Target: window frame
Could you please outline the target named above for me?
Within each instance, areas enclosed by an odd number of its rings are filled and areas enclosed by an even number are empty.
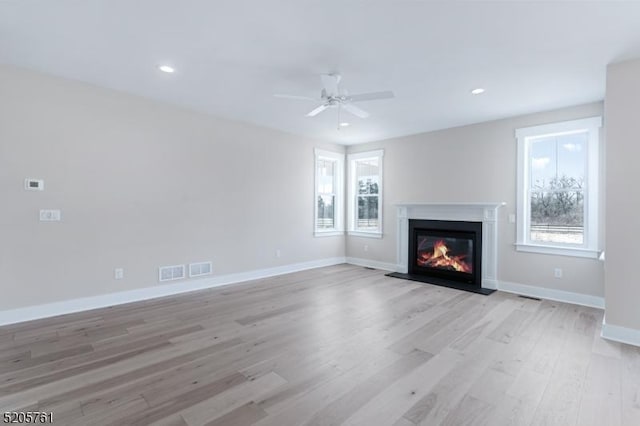
[[[516,225],[517,231],[516,250],[518,251],[591,258],[599,258],[599,220],[598,216],[599,202],[599,196],[600,130],[602,123],[602,116],[586,118],[516,129],[518,163],[517,168],[517,218]],[[585,171],[584,208],[584,231],[583,244],[557,243],[547,243],[530,240],[530,233],[531,211],[530,207],[531,197],[530,164],[531,146],[534,141],[542,138],[576,133],[588,131],[586,163]]]
[[[313,221],[314,225],[314,237],[323,237],[344,235],[344,168],[345,154],[315,148],[314,153],[314,217]],[[319,192],[319,186],[320,182],[319,175],[319,160],[334,162],[334,180],[333,184],[334,188],[334,228],[318,228],[318,196],[325,194]]]
[[[348,227],[348,235],[355,236],[373,238],[382,238],[383,234],[383,189],[384,183],[383,172],[384,168],[383,166],[384,150],[370,151],[348,154]],[[379,163],[379,168],[378,203],[378,228],[375,230],[358,229],[357,227],[358,191],[356,188],[356,162],[371,159],[377,159]]]

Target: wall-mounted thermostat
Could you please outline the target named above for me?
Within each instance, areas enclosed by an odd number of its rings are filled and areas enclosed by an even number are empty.
[[[34,179],[28,178],[26,179],[25,180],[25,190],[38,191],[43,191],[44,189],[44,181],[40,179]]]

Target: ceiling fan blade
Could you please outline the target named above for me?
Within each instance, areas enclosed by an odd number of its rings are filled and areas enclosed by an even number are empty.
[[[329,107],[329,105],[325,104],[323,104],[313,110],[307,114],[308,117],[312,117],[317,115]]]
[[[347,103],[342,105],[344,109],[356,116],[362,118],[367,118],[369,115],[369,113],[354,105]]]
[[[339,93],[338,85],[341,79],[341,75],[337,74],[322,74],[320,75],[322,82],[322,84],[328,95],[338,95]]]
[[[367,93],[352,95],[348,97],[350,101],[354,102],[365,101],[385,99],[395,98],[395,94],[391,91],[382,91],[380,92],[375,92]]]
[[[283,94],[274,94],[273,96],[277,98],[290,99],[298,100],[302,100],[319,101],[319,99],[306,96],[293,95]]]

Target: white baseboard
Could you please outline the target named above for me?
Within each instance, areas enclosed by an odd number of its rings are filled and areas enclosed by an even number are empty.
[[[497,290],[499,285],[499,283],[497,280],[484,278],[483,280],[482,278],[482,288]]]
[[[627,344],[640,347],[640,330],[633,329],[606,323],[606,315],[603,319],[601,337],[605,339]]]
[[[397,264],[350,257],[335,257],[250,271],[177,282],[173,284],[159,284],[149,287],[126,291],[20,308],[0,312],[0,326],[77,312],[157,298],[238,283],[321,267],[330,266],[345,263],[389,271],[399,270]],[[592,307],[603,309],[605,298],[509,282],[499,281],[497,287],[501,291]],[[603,325],[602,337],[631,344],[640,345],[640,331],[612,325]]]
[[[522,284],[518,283],[503,281],[498,281],[498,290],[511,293],[532,297],[568,303],[590,307],[604,309],[604,298],[596,296],[553,289]]]
[[[346,259],[342,257],[329,258],[263,269],[198,279],[182,281],[172,284],[159,284],[149,287],[126,291],[45,304],[14,309],[12,310],[0,311],[0,326],[77,312],[123,304],[190,292],[258,279],[316,268],[346,263]]]
[[[358,266],[369,267],[371,268],[383,270],[395,272],[397,270],[397,266],[395,263],[391,263],[383,262],[367,259],[348,257],[346,259],[346,263]]]

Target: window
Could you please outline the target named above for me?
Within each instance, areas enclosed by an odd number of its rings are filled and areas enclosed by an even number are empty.
[[[381,238],[382,234],[382,190],[383,150],[349,155],[349,213],[349,234],[363,236]]]
[[[602,121],[600,117],[584,119],[519,129],[516,132],[518,147],[518,161],[517,250],[522,251],[596,258],[598,254],[598,196],[599,130]]]
[[[343,214],[344,160],[344,154],[337,153],[315,149],[315,156],[315,236],[323,236],[340,235],[344,234],[343,219]]]

